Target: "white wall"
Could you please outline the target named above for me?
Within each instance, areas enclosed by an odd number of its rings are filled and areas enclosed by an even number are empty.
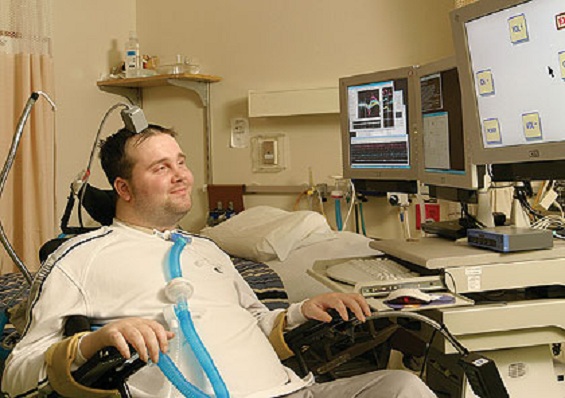
[[[78,173],[86,167],[98,127],[106,111],[122,98],[101,91],[95,86],[100,74],[109,72],[109,67],[119,61],[123,45],[128,36],[130,30],[135,30],[136,18],[136,0],[111,1],[107,0],[90,1],[86,0],[54,0],[53,5],[53,52],[55,68],[55,99],[58,109],[56,113],[56,138],[57,142],[56,157],[56,199],[57,219],[61,218],[69,191],[69,185]],[[121,123],[118,111],[109,118],[104,130],[105,135],[115,132]],[[91,181],[97,186],[107,186],[103,172],[97,166],[94,170]]]
[[[121,52],[129,30],[137,29],[143,53],[160,56],[163,61],[172,60],[176,54],[199,57],[203,73],[221,76],[223,80],[212,85],[213,167],[214,183],[255,183],[267,185],[293,185],[307,182],[309,166],[316,182],[331,182],[329,176],[341,174],[341,156],[338,115],[251,119],[251,134],[282,132],[288,136],[289,169],[275,174],[252,173],[250,149],[229,149],[229,126],[230,118],[247,115],[247,90],[296,89],[335,86],[342,76],[427,62],[450,54],[452,50],[448,13],[453,7],[453,0],[357,0],[353,2],[330,0],[323,2],[308,0],[249,0],[243,1],[221,0],[206,1],[184,0],[97,2],[56,0],[54,4],[54,48],[56,68],[58,149],[57,214],[62,214],[70,181],[84,167],[99,123],[106,110],[121,98],[101,91],[94,85],[99,75],[108,71],[117,52]],[[144,108],[151,121],[174,127],[182,134],[181,142],[187,153],[196,178],[195,207],[182,225],[197,231],[205,222],[206,197],[200,190],[204,181],[203,109],[196,95],[176,87],[144,89]],[[385,204],[383,199],[376,199],[365,205],[367,222],[374,235],[390,237],[399,235],[396,211]],[[247,206],[265,203],[291,208],[296,196],[246,196]],[[115,115],[104,129],[108,135],[120,125],[119,116]],[[104,181],[101,172],[95,172],[95,183]],[[331,216],[331,206],[325,206]]]
[[[308,182],[308,171],[310,167],[316,182],[332,183],[330,176],[341,174],[341,150],[338,115],[262,118],[249,120],[252,135],[285,132],[289,142],[288,152],[289,168],[281,173],[252,173],[251,150],[229,148],[230,118],[247,115],[247,90],[302,89],[316,87],[337,87],[339,77],[366,72],[428,62],[449,55],[452,49],[448,12],[453,8],[453,0],[412,1],[408,0],[360,0],[346,2],[341,0],[316,1],[290,0],[283,1],[265,0],[230,1],[165,0],[158,3],[137,1],[137,25],[143,51],[170,60],[176,53],[197,57],[202,63],[202,72],[221,76],[223,81],[212,85],[213,143],[213,167],[214,183],[278,185],[294,185]],[[396,210],[388,207],[383,199],[375,199],[366,206],[369,225],[373,227],[373,235],[392,237],[400,234]],[[175,118],[196,139],[202,126],[201,117],[195,115],[193,122],[188,115],[180,122],[176,110],[161,108],[159,114],[164,120]],[[271,196],[246,197],[247,206],[265,203],[291,208],[296,196],[277,197]],[[154,99],[149,92],[145,97],[145,106],[150,112],[153,108]],[[190,145],[189,153],[199,147]],[[162,90],[156,98],[163,100]],[[332,206],[326,206],[331,217]],[[384,221],[386,228],[378,228]]]

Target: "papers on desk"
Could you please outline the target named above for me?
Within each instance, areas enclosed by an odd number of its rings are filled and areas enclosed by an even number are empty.
[[[392,309],[398,310],[403,309],[423,309],[426,307],[434,308],[432,307],[442,306],[455,303],[455,296],[448,294],[430,294],[431,298],[431,301],[426,303],[410,304],[401,304],[386,302],[386,300],[382,303],[384,304]]]
[[[474,305],[474,301],[468,298],[452,292],[442,291],[444,292],[439,292],[427,293],[435,297],[429,303],[421,304],[385,304],[386,298],[366,297],[366,301],[374,311],[389,311],[392,309],[400,311],[421,311],[445,309],[449,308],[458,307],[470,306]]]

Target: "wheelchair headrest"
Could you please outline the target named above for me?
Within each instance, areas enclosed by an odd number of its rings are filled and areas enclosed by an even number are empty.
[[[85,190],[82,205],[91,217],[96,221],[102,225],[111,225],[115,215],[116,193],[112,190],[104,190],[94,187],[87,183],[81,188]]]
[[[82,206],[94,220],[102,225],[111,225],[115,214],[116,193],[112,190],[103,190],[92,186],[86,182],[76,196],[80,197],[84,191],[84,196],[82,199]],[[40,262],[43,263],[47,257],[71,236],[82,234],[98,228],[99,227],[87,227],[83,226],[75,227],[69,227],[68,223],[75,201],[75,194],[71,191],[64,214],[61,220],[61,228],[64,236],[53,239],[45,243],[40,249],[39,254]]]

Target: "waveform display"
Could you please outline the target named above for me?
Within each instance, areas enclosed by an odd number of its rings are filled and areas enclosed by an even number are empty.
[[[380,99],[380,89],[372,89],[370,90],[360,91],[357,93],[358,97],[358,118],[373,118],[380,117],[381,108]]]
[[[408,146],[406,141],[401,141],[399,142],[377,143],[356,144],[351,146],[351,164],[373,164],[392,165],[409,164]]]
[[[392,87],[386,87],[382,89],[383,117],[383,124],[385,128],[394,127],[395,123],[394,114],[394,95]]]

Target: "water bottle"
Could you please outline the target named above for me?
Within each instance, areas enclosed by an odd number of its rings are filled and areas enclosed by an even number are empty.
[[[139,42],[135,31],[130,31],[129,39],[126,43],[125,50],[125,69],[126,77],[137,77],[141,69],[141,59],[139,47]]]

